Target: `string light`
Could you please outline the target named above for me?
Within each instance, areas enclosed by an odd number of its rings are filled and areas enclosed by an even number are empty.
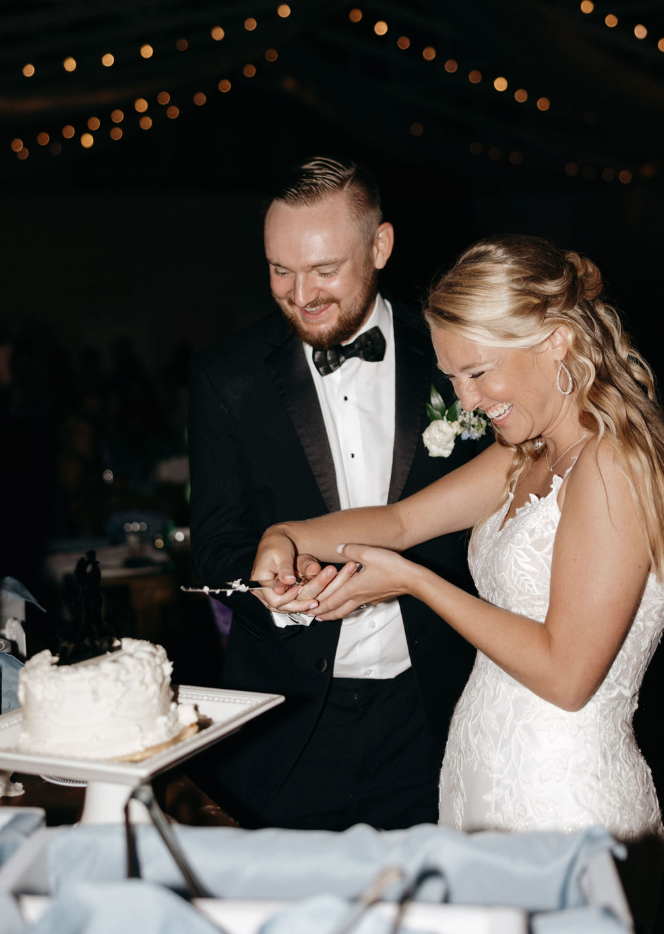
[[[582,0],[580,7],[581,11],[585,14],[591,13],[594,9],[594,3],[590,0]]]
[[[40,146],[45,146],[49,143],[50,139],[49,135],[45,132],[41,132],[37,137],[37,141]]]
[[[51,153],[56,156],[62,153],[62,145],[58,142],[53,142],[49,148]]]
[[[75,128],[71,125],[65,125],[62,130],[62,136],[67,139],[73,138],[75,134]]]
[[[502,155],[502,150],[498,147],[493,147],[489,149],[487,154],[489,158],[493,161],[499,161]]]
[[[216,26],[211,29],[211,37],[216,41],[220,41],[224,38],[225,34],[224,30],[220,26]]]
[[[16,153],[20,152],[24,146],[23,141],[19,138],[13,139],[10,145],[12,150]]]
[[[503,77],[497,77],[493,83],[494,87],[497,91],[502,92],[506,90],[508,86],[507,80]]]
[[[200,106],[204,105],[207,99],[205,94],[202,92],[198,92],[194,94],[193,99],[195,105]]]
[[[614,28],[619,22],[617,17],[613,14],[608,14],[605,18],[604,22],[605,22],[606,26],[610,28]]]
[[[436,49],[430,46],[426,46],[422,53],[423,58],[427,61],[433,61],[436,57]]]
[[[25,147],[24,147],[19,151],[16,153],[18,159],[23,160],[27,159],[29,155],[29,150]]]
[[[77,65],[76,61],[73,57],[69,56],[70,57],[65,58],[63,62],[63,67],[66,71],[71,73],[76,70]]]
[[[450,59],[445,62],[444,67],[447,73],[454,73],[458,70],[458,65],[456,61],[452,59]]]
[[[277,9],[278,16],[282,18],[287,18],[291,13],[291,8],[286,4],[280,4]]]
[[[223,79],[219,82],[218,87],[219,91],[223,93],[227,93],[231,88],[231,82],[227,79]]]
[[[476,84],[480,83],[482,79],[481,71],[474,69],[469,73],[468,78],[471,83]]]
[[[641,24],[637,24],[634,28],[634,34],[636,38],[641,40],[646,38],[648,34],[648,31],[645,26]]]
[[[257,21],[254,17],[250,17],[244,20],[244,26],[245,30],[250,31],[254,31],[257,27]]]
[[[144,113],[148,108],[148,102],[143,98],[137,98],[134,102],[134,107],[136,111],[140,113]]]
[[[374,28],[375,35],[384,36],[388,31],[388,24],[384,21],[380,20],[375,23]]]
[[[418,122],[413,122],[410,127],[410,132],[413,136],[418,137],[422,135],[424,131],[424,128],[422,124]]]
[[[118,126],[114,126],[110,131],[110,138],[115,141],[121,139],[123,135],[123,130]]]
[[[124,118],[124,112],[119,109],[114,109],[111,114],[111,120],[116,124],[121,122]]]
[[[410,39],[406,36],[402,36],[397,39],[397,45],[399,49],[404,50],[408,49],[410,47],[411,43]]]
[[[632,180],[632,173],[628,170],[621,170],[618,177],[620,182],[623,184],[629,184]]]
[[[187,50],[189,45],[188,41],[184,38],[180,38],[175,43],[177,51],[183,51]]]
[[[140,54],[142,58],[147,59],[151,58],[154,54],[154,50],[152,46],[148,44],[143,44],[140,49]]]
[[[88,149],[92,147],[94,143],[94,137],[89,133],[83,133],[80,138],[80,143],[83,148]]]
[[[25,77],[32,77],[35,73],[35,66],[29,63],[23,67],[22,72]]]
[[[164,105],[168,104],[170,101],[170,94],[165,91],[160,91],[157,96],[157,100],[159,104]]]
[[[550,101],[547,97],[542,97],[537,100],[536,105],[539,110],[543,112],[550,110]]]
[[[146,130],[150,129],[152,127],[153,123],[152,119],[149,116],[145,115],[140,118],[139,123],[141,129]]]
[[[244,76],[249,78],[255,76],[256,72],[256,67],[252,64],[246,64],[243,68],[243,72]]]
[[[353,8],[349,13],[349,18],[351,22],[356,23],[360,22],[363,16],[361,9],[357,8]]]
[[[516,101],[520,103],[527,101],[528,97],[528,92],[524,89],[518,89],[514,95]]]
[[[88,129],[94,131],[98,130],[100,126],[100,120],[96,117],[90,117],[87,122]]]
[[[177,106],[172,105],[167,108],[166,114],[169,119],[174,119],[178,117],[180,112]]]
[[[109,53],[105,53],[101,59],[102,63],[105,67],[109,67],[113,65],[115,60],[113,54]]]
[[[265,51],[265,58],[268,62],[272,62],[276,61],[278,57],[278,52],[274,49],[270,48]]]

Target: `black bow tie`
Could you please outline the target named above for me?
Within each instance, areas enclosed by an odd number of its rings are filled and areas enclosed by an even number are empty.
[[[368,362],[378,362],[383,360],[386,347],[386,341],[379,327],[375,326],[357,337],[353,342],[343,345],[336,345],[326,350],[313,350],[313,361],[321,376],[326,376],[338,369],[348,358],[357,357]]]

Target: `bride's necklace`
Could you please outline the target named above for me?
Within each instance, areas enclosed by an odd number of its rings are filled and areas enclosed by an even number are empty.
[[[547,468],[550,472],[553,472],[556,466],[570,450],[582,442],[586,438],[589,433],[588,429],[581,437],[567,448],[553,464],[554,465],[549,465],[548,456],[548,448],[545,447],[545,460]]]

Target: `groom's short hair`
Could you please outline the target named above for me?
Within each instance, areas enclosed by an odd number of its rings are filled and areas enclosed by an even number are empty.
[[[368,235],[372,237],[383,219],[381,197],[378,183],[372,173],[352,160],[318,156],[292,167],[266,204],[266,211],[275,200],[292,206],[314,205],[337,193],[345,193],[352,213],[363,225]]]

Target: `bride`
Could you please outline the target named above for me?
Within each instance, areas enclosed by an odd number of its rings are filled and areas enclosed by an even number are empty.
[[[497,442],[477,458],[408,499],[390,506],[345,511],[305,522],[280,524],[266,531],[252,573],[256,579],[279,577],[285,588],[265,599],[276,609],[311,613],[323,621],[348,615],[359,607],[409,593],[425,602],[478,649],[476,664],[453,717],[441,775],[440,823],[465,830],[578,829],[599,823],[627,842],[664,832],[651,774],[637,747],[631,724],[640,685],[664,625],[664,418],[655,400],[651,370],[624,335],[616,312],[601,300],[601,273],[590,261],[535,237],[502,235],[472,245],[432,289],[425,312],[441,371],[448,376],[465,410],[481,409],[493,423]],[[480,598],[470,595],[398,554],[420,541],[473,527],[468,559]],[[331,581],[316,560],[339,561],[338,554],[348,561]],[[296,585],[294,571],[307,582]]]

